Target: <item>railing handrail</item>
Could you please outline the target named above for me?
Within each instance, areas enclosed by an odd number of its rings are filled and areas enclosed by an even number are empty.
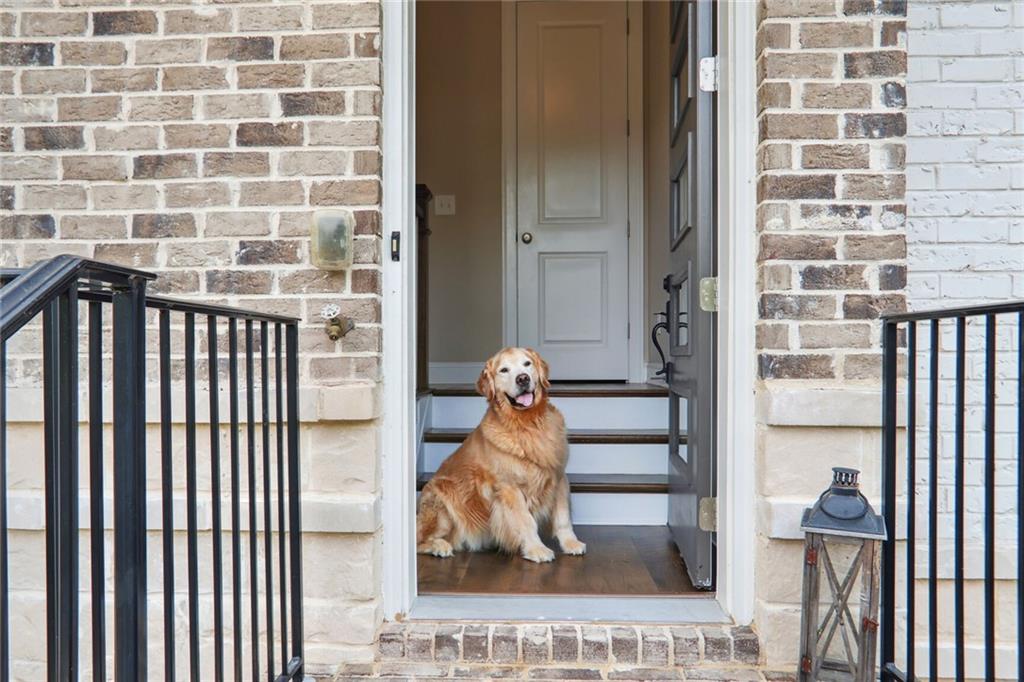
[[[9,284],[0,289],[0,341],[5,341],[40,312],[50,302],[63,293],[74,283],[81,280],[99,281],[115,285],[126,285],[134,279],[152,280],[156,278],[156,274],[69,255],[59,255],[47,260],[38,262],[17,277]]]
[[[42,310],[44,306],[65,291],[76,281],[96,281],[116,286],[125,285],[134,278],[153,280],[160,278],[158,274],[69,255],[58,255],[26,269],[0,268],[0,281],[10,279],[10,283],[0,288],[0,341],[5,341]],[[296,323],[299,318],[210,303],[195,302],[146,294],[146,307],[175,312],[222,316],[227,318],[287,324]],[[112,292],[105,290],[83,290],[78,293],[80,299],[112,302]]]
[[[916,321],[947,319],[970,316],[1018,312],[1024,308],[1024,299],[1006,302],[990,304],[979,304],[941,309],[934,309],[910,312],[884,314],[879,317],[883,322],[898,323]]]

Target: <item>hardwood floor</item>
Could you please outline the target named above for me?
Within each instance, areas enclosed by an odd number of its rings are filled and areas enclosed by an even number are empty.
[[[547,537],[544,541],[557,552],[555,562],[537,565],[519,557],[500,554],[496,552],[458,553],[447,559],[418,554],[419,590],[421,594],[509,594],[653,596],[706,595],[693,587],[666,526],[586,526],[576,526],[577,536],[588,545],[587,554],[580,557],[565,555],[557,551],[557,542]]]

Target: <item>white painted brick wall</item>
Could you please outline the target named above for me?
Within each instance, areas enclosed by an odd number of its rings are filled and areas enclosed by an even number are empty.
[[[1024,0],[998,2],[910,2],[908,8],[908,86],[907,186],[908,308],[919,310],[1024,298]],[[984,320],[971,320],[967,328],[965,505],[969,590],[980,595],[984,502]],[[1021,342],[1015,318],[999,317],[996,405],[996,543],[1015,555],[1017,514],[1016,407],[1015,352]],[[954,523],[955,332],[952,323],[944,323],[940,341],[939,534],[939,577],[950,579],[953,567],[951,545]],[[919,541],[927,539],[929,477],[927,411],[918,414],[917,523]],[[999,678],[1017,678],[1013,657],[1015,634],[1007,619],[997,633]],[[918,326],[918,397],[927,408],[929,326]],[[996,571],[1001,595],[1014,591],[1015,563],[1000,554]],[[952,674],[952,640],[944,631],[939,642],[940,675]],[[927,606],[917,613],[918,661],[926,661]],[[966,622],[981,623],[983,600],[970,597]],[[973,651],[968,657],[967,677],[980,677],[983,659]],[[918,576],[927,576],[926,543],[918,545]],[[924,583],[919,583],[918,596],[924,603]],[[980,626],[970,626],[971,636],[980,634]],[[945,595],[952,587],[947,583],[939,587]],[[942,607],[952,615],[951,601]]]
[[[908,147],[907,151],[908,203],[908,307],[917,309],[1024,297],[1024,121],[1024,0],[996,2],[910,2],[908,12]]]

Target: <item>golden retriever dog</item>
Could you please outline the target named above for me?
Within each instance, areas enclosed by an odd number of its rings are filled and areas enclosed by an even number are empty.
[[[460,550],[474,551],[494,547],[535,562],[553,561],[555,553],[541,541],[538,530],[548,523],[563,552],[575,555],[585,554],[586,546],[577,539],[571,524],[569,487],[565,472],[568,450],[564,418],[548,399],[549,380],[547,363],[532,349],[505,348],[488,360],[478,380],[476,390],[488,400],[488,409],[479,425],[441,466],[421,492],[417,516],[417,552],[445,558]]]

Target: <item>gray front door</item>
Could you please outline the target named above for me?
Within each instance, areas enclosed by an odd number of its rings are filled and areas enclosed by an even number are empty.
[[[713,495],[715,440],[715,416],[716,314],[702,310],[699,304],[700,281],[716,275],[716,247],[714,163],[714,93],[700,90],[698,79],[700,58],[714,55],[714,4],[706,0],[686,2],[674,0],[670,12],[671,67],[670,126],[670,165],[669,268],[664,284],[669,295],[670,359],[668,381],[670,390],[669,503],[669,525],[695,587],[712,589],[714,577],[713,532],[701,529],[700,517],[701,499]]]

